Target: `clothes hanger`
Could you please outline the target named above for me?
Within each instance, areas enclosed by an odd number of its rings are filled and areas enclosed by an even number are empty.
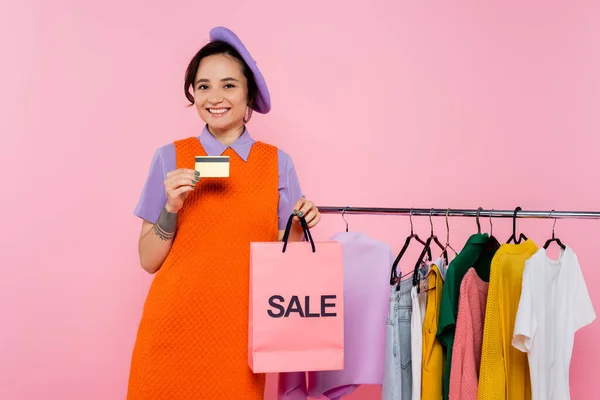
[[[444,258],[447,266],[448,264],[448,256],[446,247],[440,242],[436,235],[434,235],[434,230],[433,226],[432,217],[433,207],[430,211],[429,219],[431,228],[431,233],[429,238],[428,238],[430,245],[432,239],[438,246],[442,251],[441,254]],[[430,261],[432,261],[431,254],[428,255]],[[448,215],[448,210],[447,213]],[[448,234],[449,236],[449,231]]]
[[[492,209],[490,212],[489,216],[490,232],[489,239],[486,245],[486,247],[484,251],[489,251],[490,249],[494,249],[494,252],[500,245],[500,244],[496,237],[493,235],[492,214],[494,210]]]
[[[513,232],[511,236],[506,243],[508,244],[512,241],[516,244],[520,244],[522,240],[528,240],[527,236],[522,233],[519,236],[518,240],[517,241],[516,234],[516,223],[517,215],[518,211],[521,211],[523,209],[520,207],[516,207],[514,211],[513,220]]]
[[[432,218],[433,207],[430,211],[429,217],[431,229],[431,233],[429,237],[426,241],[425,246],[420,255],[415,265],[413,272],[413,286],[417,286],[417,292],[420,293],[420,285],[418,285],[419,277],[418,271],[424,261],[424,258],[427,253],[429,261],[432,261],[430,250],[432,240],[442,249],[442,253],[445,261],[448,266],[448,257],[447,252],[437,237],[434,233]]]
[[[494,255],[500,246],[500,244],[497,239],[497,238],[493,236],[493,228],[492,219],[493,209],[489,212],[490,233],[489,237],[483,246],[482,250],[477,259],[473,264],[478,275],[484,282],[489,282],[490,268],[491,265],[488,263],[483,263],[482,260]],[[479,216],[483,208],[479,207],[476,217],[479,222]],[[480,225],[478,222],[478,233],[481,234]]]
[[[483,253],[481,254],[485,254],[486,252],[493,251],[495,252],[500,246],[500,244],[496,237],[493,235],[492,214],[494,210],[492,209],[490,212],[489,216],[490,232],[489,238]]]
[[[456,251],[449,243],[449,222],[448,218],[449,214],[449,208],[448,208],[445,216],[447,231],[447,235],[446,242],[442,250],[442,251],[438,257],[442,257],[444,254],[444,250],[445,252],[448,248],[451,249],[454,253],[455,257],[458,255]],[[436,289],[436,285],[432,287],[429,287],[425,290],[421,292],[425,293]],[[423,278],[425,281],[431,272],[431,268]],[[448,265],[446,262],[446,267],[447,269]]]
[[[447,235],[446,242],[442,250],[442,251],[438,257],[442,257],[443,254],[444,256],[444,250],[445,252],[448,248],[451,249],[454,253],[455,258],[457,255],[457,251],[450,245],[449,240],[449,222],[448,217],[449,213],[449,209],[448,207],[445,218],[447,230]]]
[[[345,231],[348,232],[349,228],[349,226],[347,220],[345,219],[345,215],[344,215],[346,211],[349,207],[348,206],[343,209],[341,214],[342,218],[344,221],[346,225],[346,227]]]
[[[397,267],[400,261],[406,252],[412,239],[414,239],[419,243],[425,246],[426,242],[421,239],[418,234],[414,234],[412,217],[413,209],[411,208],[409,215],[411,229],[410,234],[406,239],[404,244],[400,252],[396,258],[394,262],[391,270],[390,285],[398,284],[400,280],[397,274]],[[429,250],[428,254],[431,256],[431,252]]]
[[[551,242],[555,242],[565,251],[566,247],[561,241],[559,238],[555,237],[555,232],[556,218],[555,216],[552,231],[552,237],[546,241],[543,247],[545,249],[547,249],[551,243]],[[552,213],[556,210],[551,210],[549,218],[552,218]]]

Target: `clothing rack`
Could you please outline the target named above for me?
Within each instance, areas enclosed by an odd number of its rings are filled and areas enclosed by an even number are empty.
[[[474,217],[481,216],[497,218],[514,218],[516,210],[518,210],[516,214],[516,218],[553,218],[596,219],[600,219],[600,211],[557,211],[553,210],[549,211],[523,210],[518,209],[512,210],[476,209],[468,209],[406,208],[357,207],[317,206],[318,210],[323,214],[335,214],[339,213],[346,214],[392,215],[433,216],[464,217]]]

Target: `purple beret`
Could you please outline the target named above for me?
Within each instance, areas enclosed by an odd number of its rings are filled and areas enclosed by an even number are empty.
[[[260,113],[265,114],[269,112],[271,108],[270,96],[265,79],[258,68],[256,63],[240,39],[230,30],[224,27],[219,26],[210,30],[210,41],[223,41],[229,44],[238,52],[249,67],[253,74],[258,88],[257,98],[253,107],[254,110]]]

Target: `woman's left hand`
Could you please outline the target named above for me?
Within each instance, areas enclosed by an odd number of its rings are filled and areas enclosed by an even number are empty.
[[[318,209],[311,200],[310,201],[303,197],[304,198],[299,199],[294,206],[293,214],[299,216],[304,216],[307,223],[308,229],[315,227],[319,223],[321,219],[321,215]],[[294,217],[294,221],[299,222],[298,217]]]

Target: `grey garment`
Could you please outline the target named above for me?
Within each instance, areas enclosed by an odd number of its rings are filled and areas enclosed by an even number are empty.
[[[411,292],[412,286],[412,278],[400,281],[400,290],[396,291],[397,285],[390,287],[390,300],[388,316],[386,324],[385,367],[384,378],[382,386],[382,400],[412,400],[412,367],[411,344],[411,326],[412,304]]]

